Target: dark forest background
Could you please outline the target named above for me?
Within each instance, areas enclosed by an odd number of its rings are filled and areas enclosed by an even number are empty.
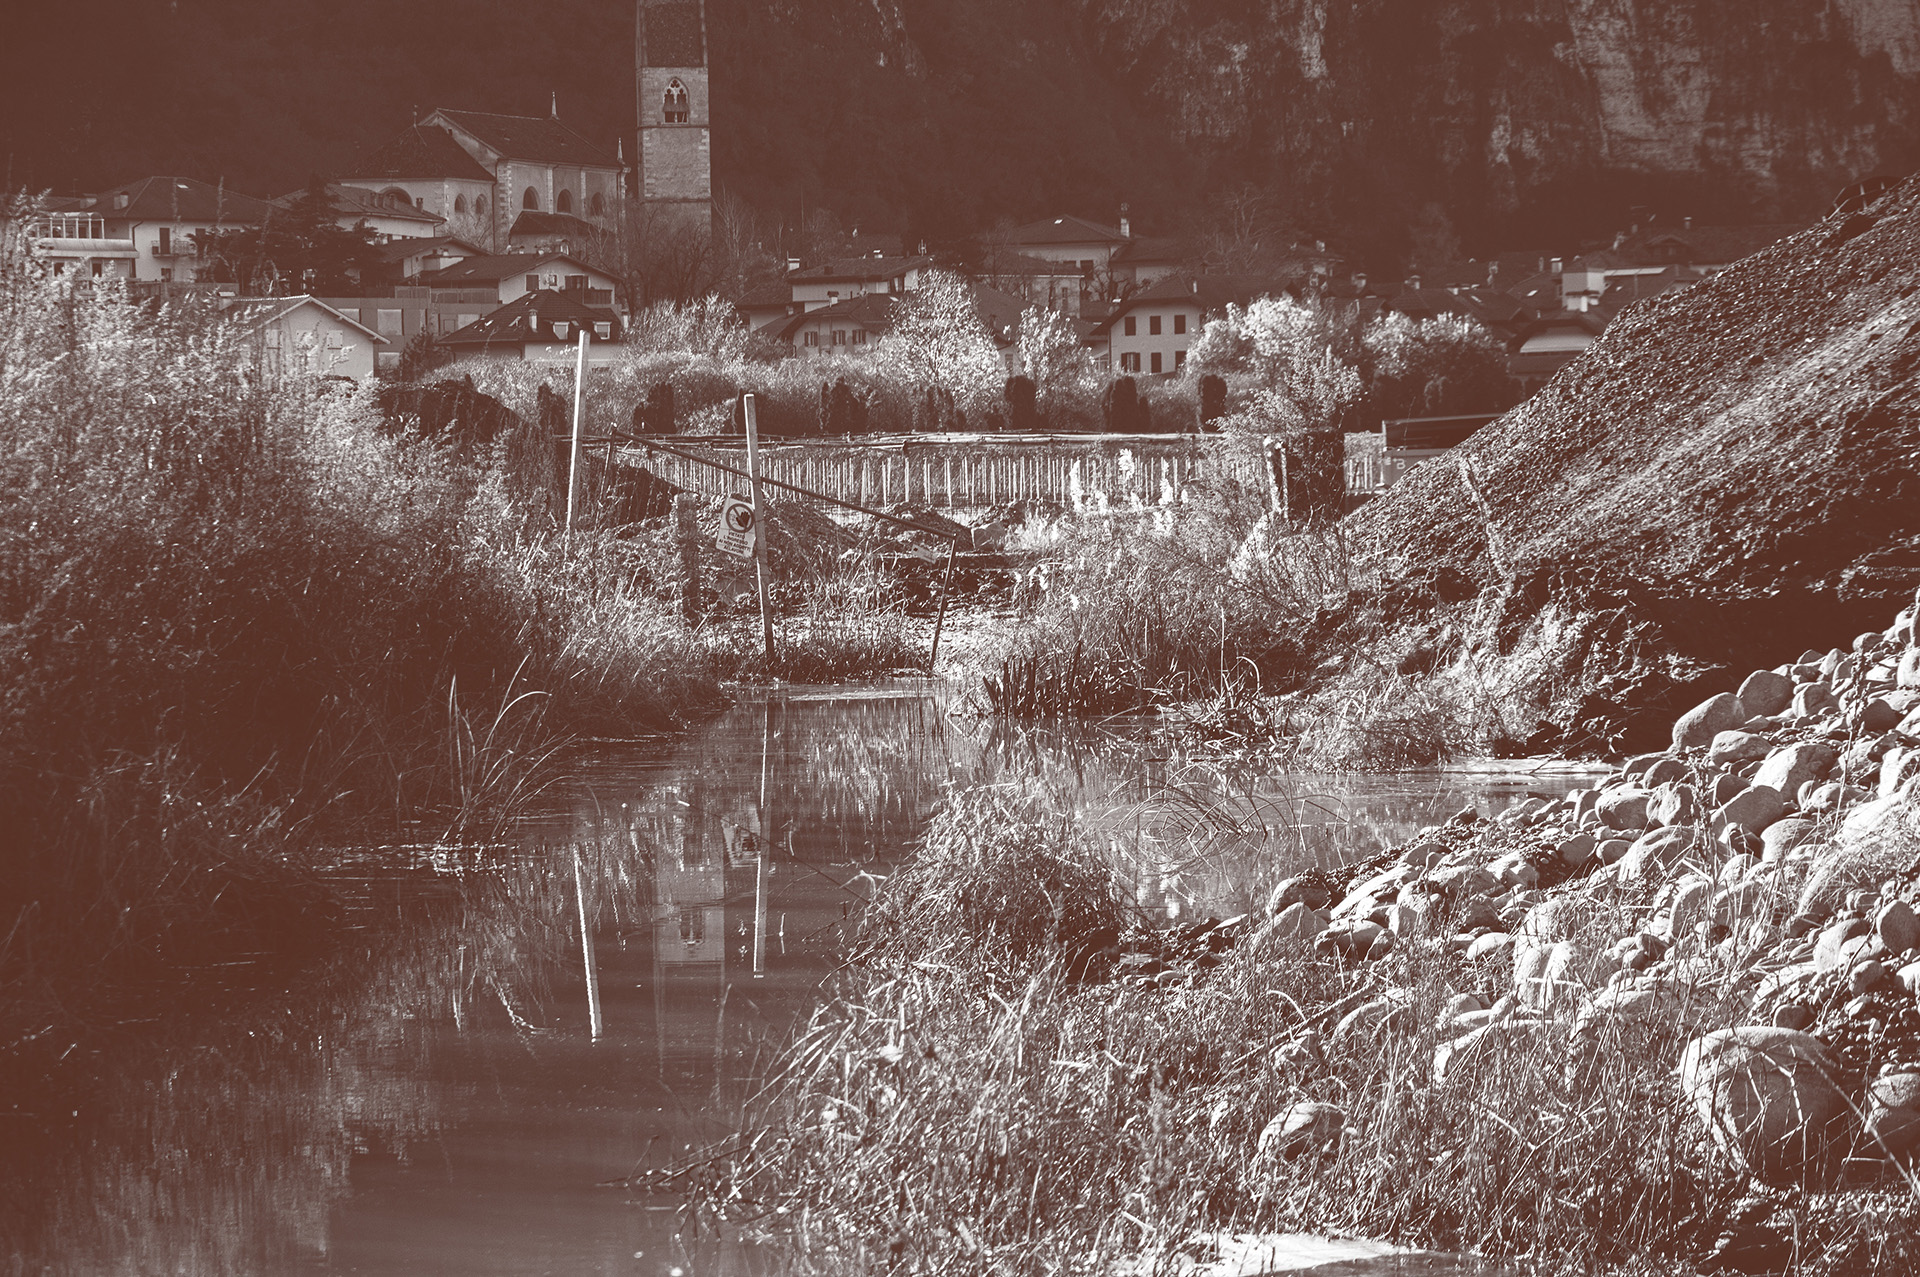
[[[1621,0],[1613,27],[1573,29],[1565,4],[1538,0],[709,0],[716,182],[772,225],[796,225],[823,208],[843,224],[941,245],[997,224],[1070,211],[1111,223],[1127,201],[1137,231],[1203,231],[1229,197],[1253,195],[1272,229],[1320,237],[1376,263],[1606,235],[1639,207],[1719,221],[1817,216],[1839,185],[1872,171],[1906,172],[1917,156],[1914,76],[1816,0]],[[607,145],[632,133],[632,5],[618,0],[370,0],[97,0],[17,8],[0,43],[0,159],[9,187],[84,192],[152,173],[185,173],[269,197],[338,171],[436,105],[543,115],[555,93],[563,120]],[[1624,110],[1676,135],[1623,159],[1617,131]],[[1865,0],[1853,6],[1910,18],[1914,0]]]

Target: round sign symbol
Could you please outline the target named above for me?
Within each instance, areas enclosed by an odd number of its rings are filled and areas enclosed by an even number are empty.
[[[730,505],[725,512],[725,520],[729,529],[737,533],[746,533],[752,528],[753,514],[750,506],[740,505]]]

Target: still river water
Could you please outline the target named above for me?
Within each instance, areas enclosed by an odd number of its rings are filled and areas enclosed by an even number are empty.
[[[1329,862],[1371,853],[1473,802],[1490,812],[1527,793],[1563,791],[1568,781],[1520,776],[1275,777],[1230,781],[1179,764],[1142,729],[1062,737],[950,714],[945,692],[928,685],[791,694],[743,703],[692,735],[660,746],[608,748],[580,761],[510,846],[479,853],[424,847],[342,867],[358,943],[316,969],[266,979],[245,967],[206,976],[226,992],[95,1035],[55,1075],[0,1099],[0,1220],[14,1273],[728,1274],[778,1272],[777,1257],[739,1242],[684,1236],[672,1201],[605,1186],[726,1133],[710,1102],[718,1073],[739,1079],[809,1010],[872,883],[906,851],[948,785],[1014,785],[1109,829],[1129,853],[1142,904],[1165,916],[1229,915],[1248,906],[1261,875],[1243,851],[1259,825]]]

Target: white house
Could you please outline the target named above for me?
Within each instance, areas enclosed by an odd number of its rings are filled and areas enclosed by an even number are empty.
[[[499,360],[570,363],[576,359],[581,332],[587,333],[589,363],[596,365],[618,364],[622,356],[623,325],[611,308],[589,305],[577,291],[539,291],[528,293],[468,325],[437,339],[436,346],[452,355],[455,363]]]
[[[115,276],[129,280],[191,282],[195,272],[195,234],[259,226],[276,211],[267,201],[191,178],[177,177],[147,177],[94,195],[53,200],[33,228],[34,251],[61,272],[75,271],[95,277]]]
[[[302,295],[282,298],[244,298],[234,300],[223,313],[231,321],[239,325],[251,340],[258,368],[270,376],[305,375],[348,377],[361,382],[374,375],[378,350],[389,345],[389,340],[313,296]]]

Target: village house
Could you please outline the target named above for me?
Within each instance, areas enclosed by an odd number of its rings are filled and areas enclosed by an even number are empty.
[[[410,281],[422,275],[443,270],[473,258],[488,255],[485,250],[455,236],[437,236],[429,238],[406,238],[394,240],[380,247],[376,255],[386,273],[388,282]]]
[[[850,298],[872,294],[902,294],[917,287],[921,273],[931,265],[930,259],[918,256],[906,257],[867,257],[840,259],[789,273],[786,278],[791,300],[803,310],[819,309]]]
[[[983,283],[1004,293],[1022,298],[1026,305],[1077,317],[1090,302],[1089,291],[1091,280],[1075,263],[1032,257],[1004,250],[988,253],[976,274]]]
[[[403,196],[392,192],[380,193],[364,188],[329,183],[326,192],[326,202],[338,227],[350,230],[363,227],[371,234],[374,244],[385,244],[397,239],[437,237],[443,234],[445,218],[416,207]],[[293,207],[308,194],[304,189],[281,196],[271,202],[282,211]]]
[[[189,177],[147,177],[94,195],[49,200],[47,213],[35,219],[32,236],[36,255],[53,263],[55,271],[97,278],[116,277],[132,281],[193,282],[197,252],[194,235],[259,226],[276,210],[269,202]]]
[[[1223,312],[1228,304],[1245,305],[1255,298],[1282,292],[1280,284],[1264,277],[1232,275],[1172,276],[1121,300],[1091,331],[1086,341],[1102,364],[1118,373],[1170,375],[1179,371],[1207,319]]]
[[[601,366],[618,363],[622,356],[623,323],[610,306],[589,305],[582,291],[540,291],[524,293],[518,299],[437,340],[436,345],[457,363],[499,360],[551,363],[573,363],[582,332],[587,335],[589,364]]]
[[[317,298],[301,295],[276,298],[239,298],[228,303],[223,316],[241,327],[250,343],[256,367],[269,377],[304,376],[341,377],[363,382],[374,375],[377,365],[376,353],[390,345],[389,340]]]
[[[791,348],[800,358],[812,361],[864,353],[894,326],[897,308],[905,299],[905,293],[875,292],[855,296],[810,310],[798,311],[759,330],[760,336]],[[1018,324],[1025,307],[1023,300],[976,282],[969,286],[976,311],[1008,374],[1018,371]]]
[[[544,118],[439,108],[361,161],[342,181],[408,199],[415,208],[445,218],[446,230],[497,252],[513,248],[517,233],[523,243],[554,234],[554,224],[536,219],[519,229],[522,214],[563,214],[590,226],[612,229],[624,197],[626,166],[618,146],[611,152],[569,128],[554,115]]]
[[[488,309],[510,303],[527,293],[539,291],[580,291],[587,305],[617,307],[617,280],[571,255],[554,253],[480,255],[416,276],[416,284],[432,289],[435,301],[477,303]]]
[[[797,355],[809,361],[860,353],[892,328],[899,294],[868,293],[809,310],[798,310],[784,318],[774,320],[759,331],[761,336],[792,348]]]

